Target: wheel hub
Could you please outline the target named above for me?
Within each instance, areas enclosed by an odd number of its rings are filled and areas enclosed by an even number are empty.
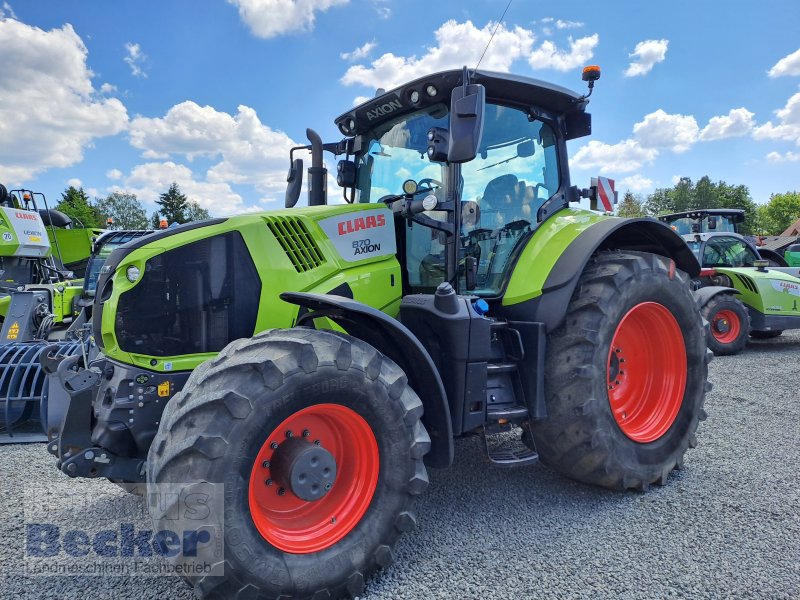
[[[330,491],[336,479],[337,467],[336,461],[332,454],[326,449],[299,438],[290,438],[280,444],[274,452],[271,471],[274,478],[278,484],[288,489],[299,498],[309,502],[321,499]]]
[[[720,318],[714,321],[714,327],[716,331],[722,334],[729,332],[731,328],[730,323],[726,318]]]

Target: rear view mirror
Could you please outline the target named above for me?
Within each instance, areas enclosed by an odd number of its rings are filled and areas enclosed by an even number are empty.
[[[302,186],[303,174],[303,163],[302,159],[294,159],[290,168],[287,179],[288,184],[285,196],[285,208],[291,208],[295,206],[299,198]]]
[[[527,140],[522,142],[517,145],[517,156],[520,157],[525,158],[533,156],[535,152],[535,146],[533,140]]]
[[[451,95],[450,130],[449,148],[447,158],[449,163],[460,163],[467,162],[475,158],[479,147],[483,131],[485,100],[485,88],[481,84],[467,84],[467,72],[465,68],[464,73],[464,85],[453,88]]]

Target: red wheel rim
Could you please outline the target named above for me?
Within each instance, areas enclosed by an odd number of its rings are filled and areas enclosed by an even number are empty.
[[[608,357],[608,396],[613,415],[619,427],[626,436],[639,443],[648,443],[656,440],[666,433],[675,420],[682,404],[687,378],[687,360],[683,335],[675,318],[663,305],[653,302],[644,302],[633,307],[621,320],[613,337]]]
[[[266,439],[256,458],[251,474],[249,488],[249,505],[253,521],[261,535],[272,545],[287,553],[304,554],[320,551],[335,544],[352,530],[367,511],[377,486],[379,471],[379,455],[377,441],[368,423],[355,411],[338,404],[319,404],[298,411],[282,422]],[[329,492],[319,500],[308,502],[293,494],[289,487],[284,487],[272,480],[269,466],[277,445],[286,440],[289,430],[295,436],[303,436],[311,443],[316,443],[332,454],[336,462],[336,478]]]
[[[721,310],[714,315],[710,326],[712,334],[719,343],[726,344],[731,343],[737,339],[741,331],[741,322],[738,316],[733,310]]]

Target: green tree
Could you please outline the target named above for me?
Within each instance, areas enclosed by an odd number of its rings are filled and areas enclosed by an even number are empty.
[[[89,199],[82,187],[77,189],[73,186],[69,186],[62,194],[62,198],[54,208],[66,214],[73,220],[73,227],[83,227],[87,228],[100,227],[103,222],[100,214],[96,207],[90,204]]]
[[[187,220],[185,212],[187,208],[188,202],[187,197],[181,193],[177,183],[173,182],[170,186],[168,191],[161,194],[159,198],[156,202],[160,207],[159,213],[167,220],[169,224],[176,223],[185,223]]]
[[[622,200],[617,207],[617,216],[622,217],[640,217],[645,216],[645,213],[642,200],[629,191],[626,192]]]
[[[185,212],[186,222],[203,220],[210,218],[210,213],[205,209],[201,207],[198,203],[193,201],[189,201]]]
[[[156,229],[156,230],[160,228],[160,223],[161,217],[158,212],[153,212],[150,217],[149,224],[151,229]]]
[[[713,183],[708,176],[704,176],[694,184],[691,179],[686,177],[682,178],[671,188],[659,188],[649,195],[644,204],[645,213],[655,216],[691,210],[723,208],[741,209],[745,211],[745,220],[740,226],[740,231],[744,234],[752,234],[759,228],[759,217],[756,205],[752,199],[748,188],[743,185],[730,185],[723,181]]]
[[[138,200],[135,194],[124,192],[114,192],[104,198],[96,200],[95,205],[103,220],[106,224],[109,218],[113,219],[112,229],[145,229],[149,226],[146,212]]]
[[[766,235],[779,235],[800,217],[800,192],[795,191],[778,194],[772,194],[768,202],[763,208],[759,207],[759,215],[766,227]]]

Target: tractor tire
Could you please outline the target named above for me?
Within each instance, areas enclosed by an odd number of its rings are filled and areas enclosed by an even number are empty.
[[[707,344],[710,350],[716,355],[732,355],[737,354],[743,350],[747,342],[750,331],[750,319],[747,307],[732,294],[721,293],[710,300],[701,310],[701,314],[709,323],[709,328],[707,334]]]
[[[769,331],[751,331],[750,336],[752,339],[761,340],[773,339],[781,336],[784,330],[771,330]]]
[[[148,491],[156,484],[175,483],[189,486],[206,482],[224,484],[224,576],[194,575],[185,577],[200,596],[210,598],[335,598],[363,593],[365,580],[375,569],[388,567],[393,562],[393,547],[399,536],[416,525],[412,504],[429,484],[423,458],[430,448],[430,439],[420,420],[424,407],[398,366],[367,343],[351,337],[311,328],[264,331],[250,339],[235,341],[190,377],[183,390],[171,400],[148,455]],[[149,507],[157,527],[169,528],[165,507]],[[316,480],[327,492],[310,484]],[[331,471],[320,472],[318,463]]]
[[[665,484],[672,469],[681,468],[686,450],[695,446],[698,422],[705,419],[703,404],[710,385],[707,381],[708,363],[712,357],[705,344],[705,327],[690,290],[688,276],[675,268],[673,260],[644,252],[603,252],[588,263],[569,304],[564,322],[549,335],[546,360],[545,391],[548,418],[532,422],[535,447],[543,463],[571,479],[613,489],[646,490],[652,483]]]

